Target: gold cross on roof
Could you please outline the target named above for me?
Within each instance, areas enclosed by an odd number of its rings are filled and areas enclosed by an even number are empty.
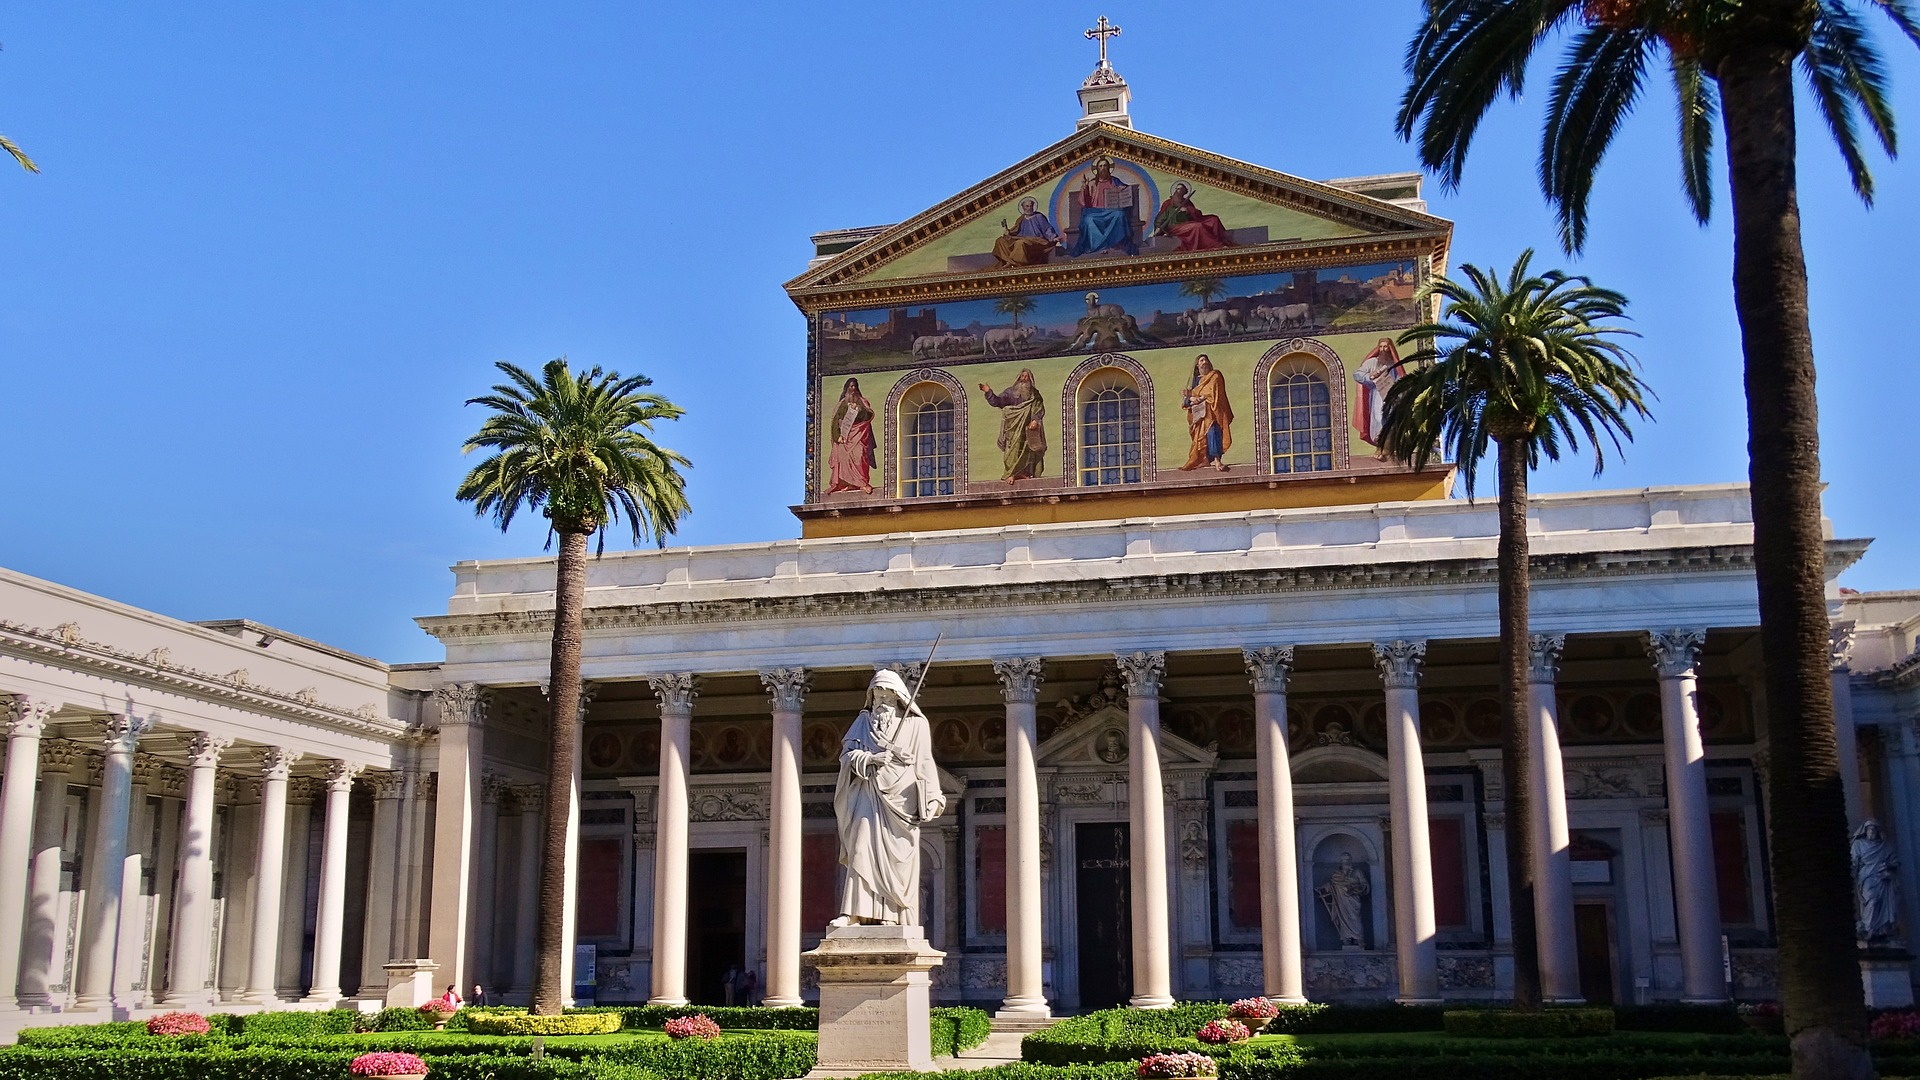
[[[1108,67],[1107,48],[1107,38],[1119,35],[1122,31],[1120,27],[1110,24],[1106,16],[1100,15],[1097,21],[1096,28],[1084,30],[1084,36],[1098,41],[1100,50],[1099,67]]]

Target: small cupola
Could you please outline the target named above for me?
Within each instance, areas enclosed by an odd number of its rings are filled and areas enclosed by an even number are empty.
[[[1075,128],[1084,128],[1095,123],[1106,123],[1128,128],[1133,127],[1129,113],[1130,90],[1126,81],[1112,66],[1107,55],[1108,39],[1121,34],[1121,28],[1110,23],[1105,15],[1098,18],[1095,28],[1084,31],[1086,37],[1098,42],[1100,53],[1096,67],[1084,82],[1078,92],[1081,109]]]

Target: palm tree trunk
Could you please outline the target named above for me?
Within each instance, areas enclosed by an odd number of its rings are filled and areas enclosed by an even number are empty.
[[[551,739],[547,784],[547,800],[540,876],[536,971],[531,1010],[536,1015],[560,1015],[567,988],[563,986],[564,958],[571,945],[565,938],[566,871],[573,792],[574,765],[579,743],[583,617],[588,532],[561,531],[557,565],[549,690]]]
[[[1531,813],[1528,679],[1529,591],[1527,515],[1529,454],[1523,436],[1507,436],[1497,439],[1499,541],[1498,556],[1499,657],[1503,714],[1502,747],[1507,878],[1514,968],[1513,1005],[1516,1010],[1539,1011],[1542,1007],[1535,911],[1530,819]]]
[[[1757,42],[1732,49],[1719,71],[1734,221],[1734,295],[1741,328],[1749,425],[1750,478],[1769,765],[1771,864],[1781,986],[1796,1079],[1849,1080],[1875,1075],[1865,1047],[1866,1019],[1852,923],[1854,906],[1830,681],[1814,359],[1808,317],[1807,285],[1796,190],[1792,49]]]

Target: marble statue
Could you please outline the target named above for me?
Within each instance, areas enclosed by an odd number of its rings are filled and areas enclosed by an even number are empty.
[[[1364,948],[1366,923],[1362,900],[1369,891],[1369,884],[1363,871],[1355,866],[1351,852],[1343,852],[1339,863],[1326,882],[1316,889],[1316,893],[1326,908],[1343,945]]]
[[[1853,834],[1850,848],[1858,912],[1856,935],[1861,944],[1887,943],[1893,940],[1895,929],[1896,885],[1894,875],[1898,862],[1893,844],[1885,838],[1877,821],[1868,818]]]
[[[868,924],[918,926],[919,828],[945,811],[945,800],[932,754],[929,724],[898,673],[881,669],[871,680],[865,705],[843,739],[834,803],[840,841],[840,859],[846,871],[835,927]]]

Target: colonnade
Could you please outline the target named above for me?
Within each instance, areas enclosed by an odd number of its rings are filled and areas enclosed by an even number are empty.
[[[87,840],[83,900],[74,916],[78,924],[73,984],[66,1006],[70,1011],[100,1011],[153,1003],[175,1008],[206,1008],[218,1001],[217,974],[212,968],[214,922],[213,863],[219,761],[233,741],[210,732],[189,732],[175,867],[160,870],[175,879],[163,996],[150,983],[142,1001],[128,999],[128,972],[142,962],[144,925],[125,916],[128,889],[139,881],[127,854],[136,801],[144,817],[144,786],[136,786],[136,757],[142,740],[156,733],[152,718],[130,712],[100,717],[98,804]],[[69,783],[86,783],[92,760],[72,743],[42,738],[61,703],[33,695],[13,694],[5,714],[8,741],[0,789],[0,1009],[50,1007],[59,978],[55,934],[62,867],[62,822]],[[288,856],[289,785],[299,753],[285,747],[266,747],[257,755],[261,821],[249,858],[256,873],[240,1001],[261,1005],[279,1003],[284,904],[300,905],[305,891],[289,899],[283,886]],[[348,792],[360,765],[330,759],[323,764],[326,798],[312,992],[308,1001],[337,1002],[346,904]]]
[[[1703,750],[1694,681],[1704,629],[1650,631],[1644,640],[1660,686],[1677,925],[1687,1001],[1723,1001],[1718,908]],[[1371,645],[1385,707],[1391,849],[1391,909],[1400,1002],[1440,1001],[1432,855],[1427,826],[1427,784],[1420,739],[1419,688],[1428,646],[1425,640],[1397,639]],[[1302,896],[1286,724],[1286,698],[1295,649],[1281,643],[1243,649],[1254,702],[1263,991],[1281,1001],[1304,1002]],[[1040,798],[1036,705],[1046,667],[1043,657],[1008,657],[992,661],[1005,706],[1007,976],[1000,1017],[1027,1020],[1051,1015],[1044,984]],[[1173,1002],[1168,842],[1161,760],[1160,698],[1166,653],[1140,650],[1113,657],[1127,692],[1133,974],[1131,1005],[1164,1008]],[[1549,1001],[1580,999],[1568,827],[1555,692],[1565,635],[1540,633],[1530,640],[1529,706],[1533,796],[1531,819],[1507,832],[1532,846],[1543,991]],[[692,672],[650,677],[662,718],[654,845],[650,1004],[685,1004],[689,840],[690,728],[700,682]],[[760,671],[773,718],[766,896],[768,1005],[800,1004],[801,719],[811,679],[803,668]],[[434,938],[454,957],[459,918],[442,904],[441,882],[463,893],[473,865],[435,853]],[[478,763],[477,735],[449,740],[442,729],[442,814],[449,812],[445,776],[462,775]],[[531,919],[526,886],[538,869],[526,861],[531,832],[522,837],[520,922]],[[457,708],[456,725],[477,715],[472,695],[442,701]],[[523,950],[531,939],[530,926],[516,926],[514,939]],[[522,830],[537,828],[537,818],[523,814]]]

